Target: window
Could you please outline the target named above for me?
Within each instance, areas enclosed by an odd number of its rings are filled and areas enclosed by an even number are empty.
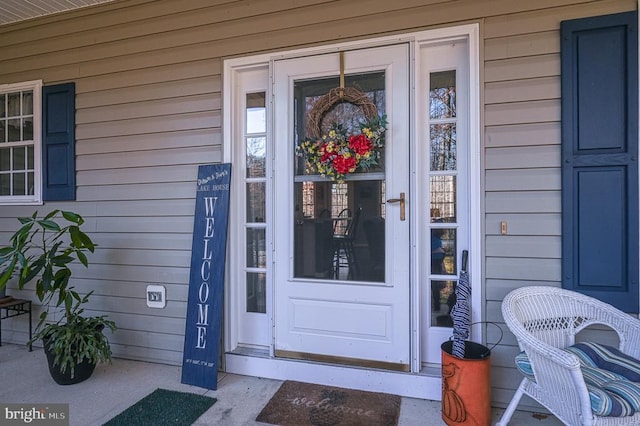
[[[458,218],[456,213],[457,197],[456,185],[458,174],[458,164],[457,127],[458,122],[457,107],[457,78],[455,69],[429,73],[428,109],[430,166],[429,171],[430,210],[431,274],[437,276],[431,281],[432,301],[432,325],[450,327],[452,323],[449,314],[453,300],[451,296],[455,287],[455,281],[443,279],[442,275],[457,275],[457,238]]]
[[[0,85],[0,203],[7,204],[20,204],[32,202],[39,202],[41,198],[41,137],[40,124],[41,98],[41,81],[32,81],[23,83],[4,85]]]
[[[13,84],[0,85],[0,204],[41,204],[43,200],[50,201],[75,200],[75,83],[66,83],[42,87],[42,82],[38,80]]]
[[[245,225],[247,234],[246,241],[247,252],[246,263],[247,278],[246,287],[246,311],[254,313],[266,313],[266,160],[266,93],[262,91],[257,93],[247,93],[246,98],[246,124],[244,141],[246,156],[246,174],[245,179],[247,212]]]

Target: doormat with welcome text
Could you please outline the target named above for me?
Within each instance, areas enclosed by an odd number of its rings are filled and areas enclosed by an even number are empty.
[[[263,409],[256,419],[256,421],[284,426],[337,426],[341,425],[356,426],[395,426],[398,422],[401,400],[400,396],[395,395],[362,391],[290,381],[285,381]]]
[[[216,402],[215,398],[194,394],[163,389],[159,388],[107,422],[102,426],[146,426],[191,425]]]

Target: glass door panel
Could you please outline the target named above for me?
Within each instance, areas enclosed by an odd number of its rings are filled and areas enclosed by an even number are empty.
[[[321,175],[318,170],[307,167],[307,158],[296,149],[305,139],[309,113],[315,104],[328,92],[339,85],[339,77],[314,80],[295,81],[294,86],[294,167],[295,171],[293,204],[294,214],[294,277],[340,280],[384,282],[385,234],[384,152],[382,152],[377,165],[365,171],[358,171],[346,177],[345,182],[337,182]],[[360,123],[365,122],[366,118],[361,109],[352,103],[342,102],[336,104],[324,114],[319,127],[323,135],[328,135],[337,124],[346,128],[349,134],[360,134]],[[346,87],[357,87],[365,93],[376,106],[379,115],[385,115],[385,76],[384,71],[346,76]]]
[[[456,128],[457,124],[457,83],[455,69],[429,73],[429,90],[428,94],[429,126],[429,180],[431,255],[431,326],[449,327],[453,326],[450,313],[455,302],[455,291],[457,271],[457,204],[456,182],[458,160]]]

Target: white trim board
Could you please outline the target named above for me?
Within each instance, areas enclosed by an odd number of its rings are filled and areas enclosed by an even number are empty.
[[[361,368],[357,368],[276,358],[258,357],[227,353],[225,356],[226,372],[230,373],[279,380],[293,380],[367,391],[393,394],[405,397],[433,400],[441,400],[441,378],[439,368],[436,375],[413,374]]]

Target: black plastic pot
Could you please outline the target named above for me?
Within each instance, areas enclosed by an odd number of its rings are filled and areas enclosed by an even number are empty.
[[[86,380],[91,376],[96,366],[96,363],[92,362],[85,358],[81,363],[75,365],[73,369],[67,368],[64,373],[60,371],[60,365],[54,365],[55,356],[49,349],[49,339],[43,338],[44,350],[47,358],[49,370],[51,376],[57,384],[66,385],[76,384]]]

